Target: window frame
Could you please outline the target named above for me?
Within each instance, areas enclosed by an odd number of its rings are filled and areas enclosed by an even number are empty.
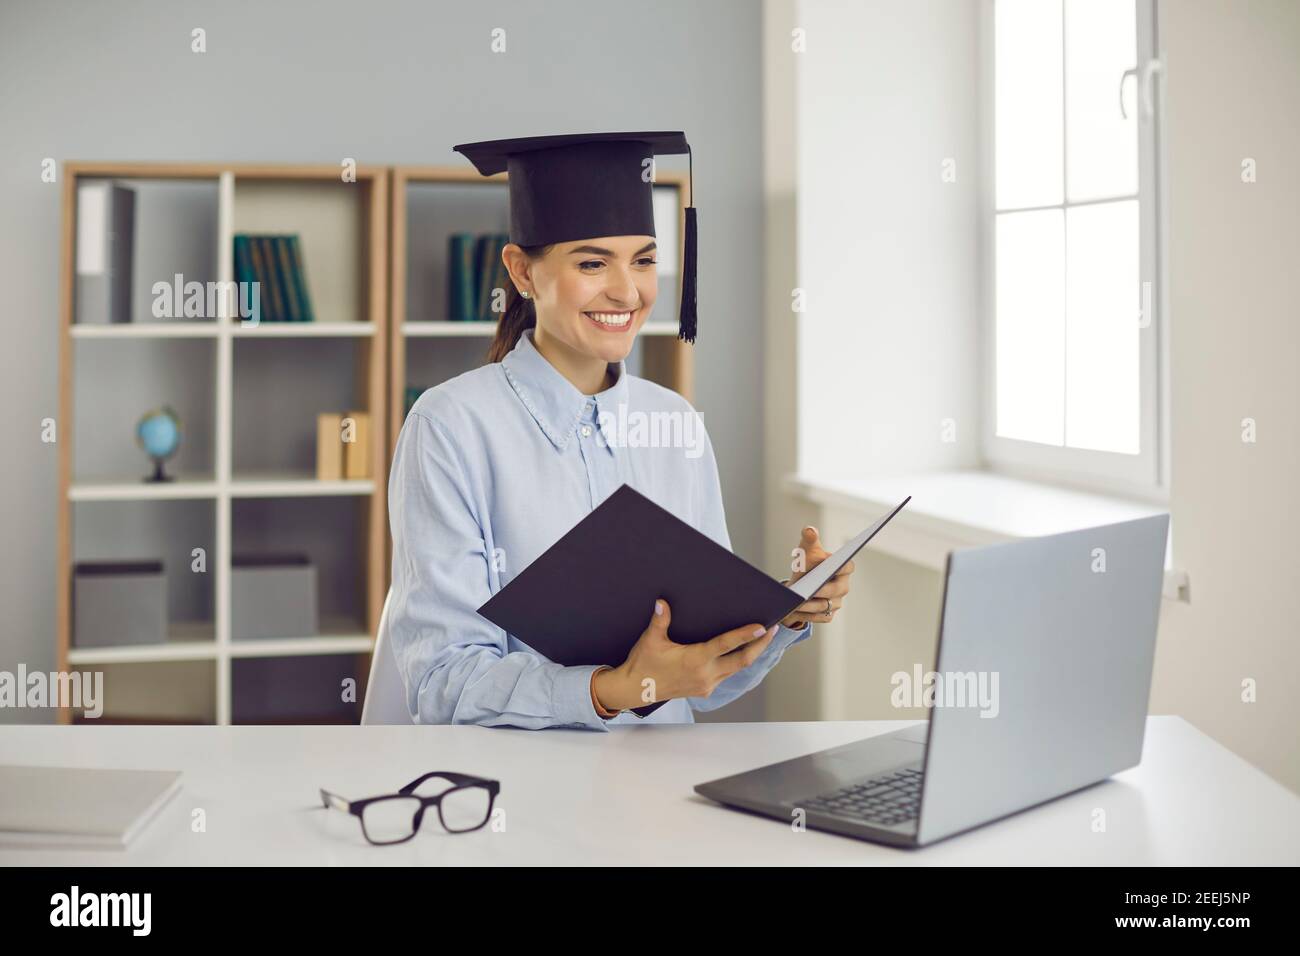
[[[1138,116],[1138,178],[1140,282],[1149,285],[1149,323],[1140,337],[1139,370],[1139,454],[1134,455],[1045,444],[997,436],[996,345],[996,226],[994,0],[982,0],[980,23],[981,178],[979,199],[983,293],[981,324],[982,458],[987,469],[1017,477],[1166,502],[1169,488],[1168,366],[1167,351],[1165,231],[1167,227],[1163,152],[1163,114],[1159,72],[1158,15],[1157,0],[1136,0],[1136,82],[1126,85]],[[1068,208],[1113,201],[1109,199],[1071,202],[1065,192],[1060,204],[1025,209]],[[1144,79],[1154,68],[1148,83],[1153,112],[1144,119]]]

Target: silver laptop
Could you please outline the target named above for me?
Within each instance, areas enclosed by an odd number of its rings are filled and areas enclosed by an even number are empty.
[[[697,785],[695,791],[716,802],[791,822],[801,813],[806,827],[908,848],[926,845],[1086,787],[1140,763],[1160,606],[1169,515],[1162,514],[1106,526],[954,552],[947,558],[935,672],[910,674],[934,703],[928,723]],[[875,693],[916,692],[900,679]]]

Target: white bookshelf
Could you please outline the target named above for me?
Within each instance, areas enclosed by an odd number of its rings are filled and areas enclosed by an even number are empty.
[[[79,481],[71,485],[68,495],[71,502],[102,501],[201,499],[215,499],[218,495],[219,483],[211,477],[179,475],[172,482],[162,483],[125,482],[119,480]]]
[[[401,334],[409,338],[448,337],[479,337],[490,338],[495,335],[496,324],[491,322],[447,321],[408,321],[401,324]],[[656,321],[644,323],[637,336],[676,337],[679,331],[675,323]]]
[[[350,479],[322,480],[307,476],[298,477],[267,474],[239,474],[228,483],[230,498],[284,498],[359,495],[368,496],[375,492],[377,485],[374,479]]]
[[[219,338],[223,333],[219,323],[210,321],[197,322],[171,322],[137,323],[112,326],[72,326],[71,335],[74,339],[122,339]],[[376,329],[375,322],[358,321],[345,323],[288,323],[270,322],[254,324],[236,323],[229,330],[229,335],[240,338],[254,337],[273,338],[353,338],[374,337]]]
[[[117,325],[73,325],[69,331],[73,339],[127,339],[150,338],[216,338],[219,333],[218,324],[212,321],[194,322],[147,322]]]
[[[236,324],[231,330],[232,335],[239,338],[357,338],[374,337],[377,325],[373,322],[358,322],[310,323],[262,323],[255,325]]]
[[[387,172],[380,168],[358,168],[355,183],[342,183],[337,167],[187,164],[112,164],[68,163],[64,186],[60,436],[60,477],[57,661],[60,669],[204,662],[210,667],[212,723],[232,723],[234,662],[247,659],[369,654],[387,586],[386,446],[387,396]],[[237,232],[301,232],[316,322],[244,324],[230,314],[190,321],[147,321],[118,325],[78,325],[75,321],[75,249],[77,184],[88,179],[201,182],[216,185],[215,280],[234,282],[233,239]],[[72,505],[113,508],[117,502],[207,501],[212,507],[211,620],[172,622],[165,643],[100,647],[71,647],[72,564],[78,560]],[[79,473],[74,452],[78,374],[86,374],[97,360],[93,350],[144,348],[211,348],[211,423],[200,423],[211,434],[210,469],[191,472],[167,467],[174,480],[164,483],[143,483],[148,461],[140,452],[138,474]],[[234,540],[236,506],[259,499],[324,499],[349,501],[358,538],[340,547],[357,556],[356,616],[320,615],[320,633],[313,636],[236,641],[231,634],[232,555],[247,550]],[[276,381],[252,383],[241,376],[240,363],[263,349],[293,350],[311,348],[351,349],[351,393],[333,409],[365,408],[371,415],[370,478],[321,482],[306,468],[266,467],[238,460],[237,389],[253,387],[277,400]],[[148,693],[147,668],[131,679]],[[298,428],[315,436],[315,416]],[[364,684],[365,664],[358,660],[359,686]],[[301,550],[288,540],[275,550]],[[61,710],[60,722],[70,722],[73,714]],[[191,346],[165,344],[197,339]],[[266,362],[251,363],[265,372]]]

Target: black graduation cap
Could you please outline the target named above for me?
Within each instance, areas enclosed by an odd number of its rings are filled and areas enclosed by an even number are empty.
[[[646,160],[658,154],[692,153],[682,131],[551,135],[497,140],[458,145],[452,148],[466,156],[483,176],[508,172],[510,207],[510,240],[520,245],[546,244],[617,235],[655,235],[652,195]],[[684,258],[679,338],[694,343],[696,332],[696,276],[697,236],[692,177],[691,204],[685,211]]]

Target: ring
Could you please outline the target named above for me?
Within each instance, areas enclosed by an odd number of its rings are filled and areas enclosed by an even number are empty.
[[[827,598],[823,598],[825,599],[827,605],[826,609],[821,613],[828,615],[832,614],[833,612],[831,599]]]

